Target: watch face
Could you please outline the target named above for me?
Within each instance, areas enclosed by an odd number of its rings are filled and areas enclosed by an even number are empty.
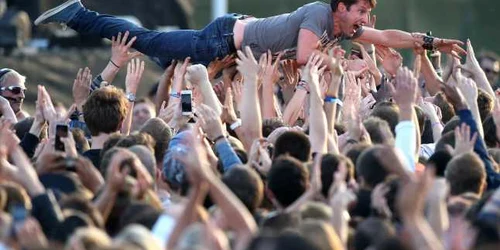
[[[135,95],[131,93],[127,93],[126,97],[130,102],[134,102],[136,100],[136,96]]]

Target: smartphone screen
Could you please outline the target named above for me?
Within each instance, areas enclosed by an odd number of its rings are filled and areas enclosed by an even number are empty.
[[[68,125],[60,124],[59,123],[56,127],[56,133],[55,148],[56,150],[63,151],[65,150],[63,142],[62,143],[61,138],[66,138],[68,135],[69,128]]]
[[[192,92],[190,91],[182,91],[181,94],[181,106],[183,115],[189,114],[192,113]]]

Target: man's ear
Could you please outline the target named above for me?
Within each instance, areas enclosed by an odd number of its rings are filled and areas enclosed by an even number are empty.
[[[338,4],[337,11],[342,12],[348,11],[347,10],[347,9],[346,5],[342,2],[341,2],[339,3]]]

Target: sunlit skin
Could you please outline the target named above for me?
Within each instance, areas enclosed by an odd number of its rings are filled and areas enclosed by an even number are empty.
[[[22,106],[25,98],[25,94],[22,90],[19,94],[15,94],[8,90],[6,90],[1,92],[1,95],[9,101],[11,107],[16,115],[22,112]],[[20,87],[26,89],[24,82],[20,81],[17,76],[7,75],[9,76],[5,76],[5,79],[1,87],[11,87],[9,86]]]
[[[492,85],[496,83],[497,83],[500,75],[500,63],[499,61],[495,61],[488,59],[483,59],[480,64],[481,68],[484,70],[487,77],[491,85],[492,83]]]
[[[132,126],[132,131],[134,131],[139,130],[142,125],[146,123],[146,121],[156,116],[156,113],[154,107],[147,103],[139,103],[134,105],[133,113]]]
[[[370,4],[366,1],[358,1],[358,3],[351,5],[349,9],[342,3],[339,4],[337,10],[333,15],[334,21],[334,33],[336,36],[345,35],[350,36],[354,35],[356,31],[359,27],[369,23],[370,14],[372,10]]]

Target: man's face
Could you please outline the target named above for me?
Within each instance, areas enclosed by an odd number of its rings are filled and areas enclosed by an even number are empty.
[[[342,3],[339,4],[338,9],[341,15],[341,22],[340,26],[344,35],[353,36],[360,27],[368,23],[369,23],[369,19],[370,13],[372,9],[368,1],[361,0],[354,4],[350,6],[349,11],[346,6]]]
[[[10,75],[5,77],[4,83],[0,87],[6,88],[0,92],[0,95],[8,100],[14,112],[17,113],[21,111],[23,102],[25,98],[25,90],[26,92],[25,84],[19,78],[15,76]]]
[[[481,61],[480,65],[483,70],[485,73],[491,85],[493,85],[497,83],[500,75],[500,62],[491,60],[486,58]]]
[[[137,130],[147,121],[152,118],[155,117],[156,113],[153,107],[150,105],[146,103],[141,103],[134,105],[133,114],[133,121],[132,128],[133,130]]]

